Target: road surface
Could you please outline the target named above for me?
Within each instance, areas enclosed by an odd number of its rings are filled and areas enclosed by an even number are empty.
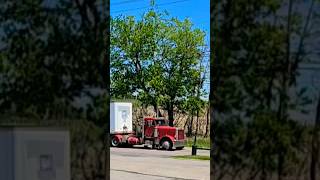
[[[170,151],[166,151],[150,149],[146,149],[140,146],[137,146],[133,148],[110,148],[110,172],[111,180],[172,180],[176,179],[187,180],[210,180],[210,161],[192,160],[185,160],[173,159],[172,156],[179,155],[191,155],[191,148],[186,148],[182,150]],[[209,151],[203,150],[198,150],[196,154],[203,155],[209,155]]]

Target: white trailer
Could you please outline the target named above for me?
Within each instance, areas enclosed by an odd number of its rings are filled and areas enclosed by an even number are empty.
[[[54,128],[28,127],[0,127],[0,145],[1,149],[0,154],[0,179],[3,180],[70,180],[70,146],[69,133],[67,130]]]
[[[110,134],[127,133],[132,133],[132,104],[128,102],[111,102],[110,105]]]

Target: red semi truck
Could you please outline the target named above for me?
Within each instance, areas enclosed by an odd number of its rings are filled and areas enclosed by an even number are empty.
[[[170,127],[167,120],[163,118],[147,117],[143,118],[142,126],[137,126],[135,131],[132,130],[132,104],[124,102],[112,102],[110,105],[110,126],[111,142],[111,146],[116,147],[124,144],[127,145],[141,145],[150,146],[153,148],[170,150],[174,149],[178,150],[184,148],[186,141],[186,137],[183,129],[175,127]]]

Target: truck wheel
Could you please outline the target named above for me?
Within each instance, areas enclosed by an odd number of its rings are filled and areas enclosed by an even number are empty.
[[[118,147],[120,143],[119,139],[115,136],[113,138],[112,136],[111,142],[111,146],[114,147]]]
[[[163,149],[164,148],[166,150],[172,150],[172,143],[168,140],[164,140],[161,145]]]

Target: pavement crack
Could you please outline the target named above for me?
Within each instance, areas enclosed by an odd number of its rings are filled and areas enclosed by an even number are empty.
[[[175,177],[165,176],[150,174],[143,173],[132,171],[125,170],[113,169],[109,169],[112,170],[117,171],[130,173],[135,174],[150,176],[165,178],[169,178],[175,180],[196,180],[198,179],[193,179],[179,178]]]

